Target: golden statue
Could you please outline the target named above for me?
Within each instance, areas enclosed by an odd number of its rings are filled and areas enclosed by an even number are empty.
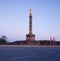
[[[29,12],[30,16],[32,16],[32,9],[30,9]]]

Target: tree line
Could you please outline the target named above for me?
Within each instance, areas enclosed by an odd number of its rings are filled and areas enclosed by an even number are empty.
[[[8,41],[7,42],[7,37],[4,35],[3,34],[0,38],[0,45],[19,45],[23,44],[23,45],[27,44],[26,40],[20,41],[16,41],[7,43]],[[60,45],[60,41],[56,41],[44,40],[39,40],[38,43],[40,45]]]

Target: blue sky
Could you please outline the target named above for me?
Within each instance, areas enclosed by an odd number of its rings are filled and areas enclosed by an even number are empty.
[[[60,0],[0,0],[0,38],[2,35],[6,35],[6,37],[7,37],[9,41],[20,40],[25,40],[26,38],[26,34],[30,33],[28,32],[29,28],[29,9],[32,9],[32,13],[33,17],[32,21],[33,23],[33,32],[36,36],[36,39],[39,40],[45,40],[43,39],[48,40],[49,40],[50,36],[54,36],[56,40],[60,41]]]

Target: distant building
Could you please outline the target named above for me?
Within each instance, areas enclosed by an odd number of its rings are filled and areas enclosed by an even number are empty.
[[[56,44],[54,35],[53,37],[50,37],[50,45],[55,45]]]

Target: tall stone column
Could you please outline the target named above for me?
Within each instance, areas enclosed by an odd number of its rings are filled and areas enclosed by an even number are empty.
[[[32,34],[32,10],[30,8],[29,19],[29,34]]]
[[[35,36],[32,32],[32,10],[30,8],[29,13],[29,34],[26,35],[26,39],[28,44],[32,44],[35,40]]]

